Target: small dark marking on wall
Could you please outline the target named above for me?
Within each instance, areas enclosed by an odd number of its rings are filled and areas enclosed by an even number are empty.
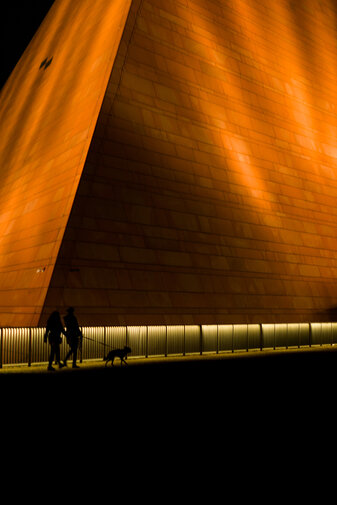
[[[47,67],[48,68],[51,63],[53,59],[53,57],[50,58],[45,58],[41,63],[39,69],[41,69],[43,68],[45,71]]]

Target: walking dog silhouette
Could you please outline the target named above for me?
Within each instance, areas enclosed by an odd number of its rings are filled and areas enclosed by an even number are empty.
[[[114,360],[116,357],[121,359],[121,366],[123,363],[126,364],[127,354],[131,353],[131,348],[127,346],[126,346],[122,349],[116,349],[112,350],[102,359],[106,362],[104,366],[107,366],[110,360],[111,362],[111,366],[113,366]]]

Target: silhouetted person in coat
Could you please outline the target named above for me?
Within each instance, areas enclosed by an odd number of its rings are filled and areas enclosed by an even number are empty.
[[[73,358],[73,363],[72,368],[79,368],[76,363],[77,357],[78,346],[82,343],[82,333],[79,327],[77,319],[74,313],[74,308],[70,306],[67,310],[67,314],[64,317],[64,321],[66,328],[67,341],[70,347],[70,349],[64,361],[64,365],[67,365],[67,360],[72,354]]]
[[[66,334],[64,329],[62,323],[60,315],[58,311],[54,311],[49,317],[47,322],[46,329],[44,336],[44,343],[47,343],[47,339],[51,347],[49,358],[48,370],[52,371],[56,370],[52,366],[53,361],[55,356],[56,361],[61,369],[64,365],[60,361],[60,344],[62,341],[61,333]]]

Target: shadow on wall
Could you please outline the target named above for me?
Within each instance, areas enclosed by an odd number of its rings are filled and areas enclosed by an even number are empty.
[[[327,318],[329,322],[337,322],[337,306],[335,306],[328,308],[326,311]]]

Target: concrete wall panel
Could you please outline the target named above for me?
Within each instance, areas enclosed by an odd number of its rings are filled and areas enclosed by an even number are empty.
[[[229,3],[212,0],[169,1],[144,0],[133,3],[90,148],[79,188],[46,301],[44,318],[61,292],[60,307],[75,303],[84,324],[165,324],[285,322],[326,319],[336,302],[336,245],[337,150],[334,146],[337,127],[336,108],[337,13],[334,2],[309,0],[270,2],[266,0],[235,0]],[[99,298],[91,299],[94,287]],[[103,293],[104,302],[96,303]]]

